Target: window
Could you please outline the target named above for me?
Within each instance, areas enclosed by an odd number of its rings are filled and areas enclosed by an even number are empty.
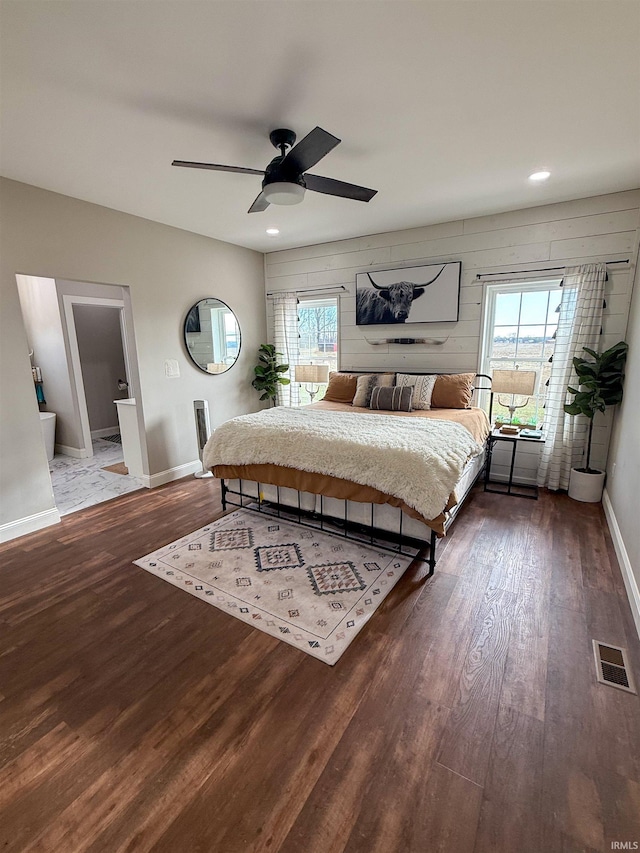
[[[330,371],[336,371],[338,367],[338,298],[334,297],[321,299],[300,297],[298,307],[299,355],[299,363],[327,364]],[[312,401],[305,385],[300,385],[300,405],[306,405]],[[320,385],[316,399],[322,398],[327,385]]]
[[[534,282],[487,284],[486,289],[484,334],[480,372],[490,374],[495,369],[508,369],[535,370],[537,375],[536,390],[524,408],[517,409],[514,420],[524,423],[542,424],[545,398],[555,344],[559,308],[562,293],[559,279]],[[498,404],[497,396],[507,401],[505,395],[497,395],[494,400],[493,416],[502,414],[508,416],[508,410]]]
[[[239,349],[239,327],[235,315],[228,309],[224,315],[224,330],[225,352],[225,359],[231,359],[231,364],[237,358]]]
[[[233,364],[238,355],[239,341],[239,330],[235,316],[225,304],[210,308],[210,314],[206,325],[210,326],[210,345],[213,356],[213,361],[218,364]]]

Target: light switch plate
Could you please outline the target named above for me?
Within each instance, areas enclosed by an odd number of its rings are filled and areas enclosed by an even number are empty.
[[[180,376],[180,372],[179,365],[178,361],[173,359],[166,359],[164,363],[165,373],[165,378],[176,378]]]

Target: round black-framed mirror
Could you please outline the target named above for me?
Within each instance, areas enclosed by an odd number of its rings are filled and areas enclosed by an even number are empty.
[[[189,309],[184,321],[184,340],[186,349],[195,366],[203,372],[213,375],[226,372],[234,365],[240,353],[241,345],[241,335],[240,326],[235,314],[226,303],[219,299],[211,297],[200,300]]]

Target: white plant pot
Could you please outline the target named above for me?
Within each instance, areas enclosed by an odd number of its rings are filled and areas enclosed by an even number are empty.
[[[578,501],[587,502],[598,502],[601,500],[604,486],[605,476],[605,472],[589,473],[584,473],[572,467],[570,477],[568,493],[569,497]]]

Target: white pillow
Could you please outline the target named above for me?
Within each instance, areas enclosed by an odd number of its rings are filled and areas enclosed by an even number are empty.
[[[415,375],[398,373],[396,377],[396,384],[399,386],[406,386],[413,387],[412,405],[413,409],[420,410],[427,410],[431,408],[431,399],[437,375]]]

